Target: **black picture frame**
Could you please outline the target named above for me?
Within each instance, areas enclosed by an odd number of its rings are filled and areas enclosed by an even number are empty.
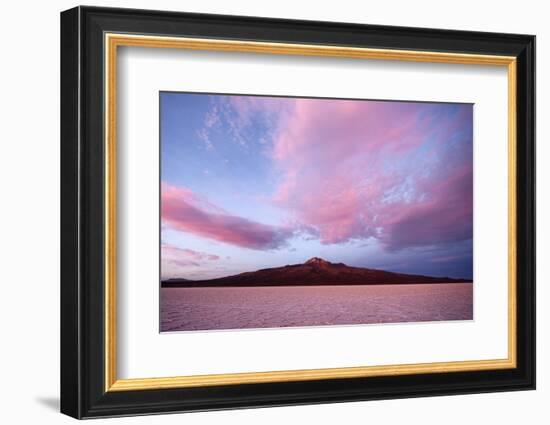
[[[535,389],[535,37],[531,35],[488,33],[261,18],[91,7],[78,7],[61,12],[61,412],[76,418],[81,418],[305,404]],[[106,32],[150,34],[159,35],[356,47],[515,56],[517,60],[517,274],[517,367],[512,369],[286,382],[111,392],[105,391],[104,292],[104,184],[105,173],[103,137],[104,133],[104,36]]]

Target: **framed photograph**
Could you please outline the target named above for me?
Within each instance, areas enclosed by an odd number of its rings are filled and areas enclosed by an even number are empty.
[[[78,7],[61,13],[61,190],[62,194],[61,369],[61,412],[80,418],[535,389],[535,74],[535,36],[120,9]]]

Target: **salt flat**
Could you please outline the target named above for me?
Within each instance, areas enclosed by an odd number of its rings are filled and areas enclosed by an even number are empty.
[[[471,320],[473,316],[473,283],[446,283],[442,284],[306,286],[264,287],[161,288],[161,331],[179,331],[316,326],[383,323],[464,320]]]

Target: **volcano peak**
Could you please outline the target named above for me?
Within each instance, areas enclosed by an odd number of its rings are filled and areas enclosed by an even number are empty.
[[[312,257],[303,264],[310,265],[330,265],[331,263],[319,257]]]

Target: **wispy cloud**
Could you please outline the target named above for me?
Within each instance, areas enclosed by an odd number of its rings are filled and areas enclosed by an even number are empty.
[[[179,262],[182,264],[187,264],[187,263],[195,265],[206,260],[211,261],[215,261],[220,259],[219,255],[210,254],[185,248],[179,248],[175,246],[167,244],[162,244],[161,249],[162,258],[168,260],[172,262]]]
[[[294,234],[291,228],[273,226],[261,223],[231,214],[200,197],[187,188],[174,186],[164,183],[162,185],[161,206],[162,220],[165,225],[173,229],[241,247],[259,250],[277,249],[285,245],[288,238]]]
[[[161,274],[163,277],[170,276],[176,276],[187,273],[191,270],[196,269],[213,262],[217,262],[220,258],[218,255],[206,253],[186,248],[182,248],[172,245],[163,243],[161,246]]]
[[[203,125],[197,131],[197,135],[209,151],[214,149],[213,136],[218,132],[225,137],[229,136],[232,141],[242,147],[247,147],[253,143],[267,144],[271,142],[281,121],[281,116],[292,108],[292,104],[276,98],[253,96],[228,96],[221,95],[210,97],[211,108],[204,115]],[[259,131],[263,134],[258,135]]]

